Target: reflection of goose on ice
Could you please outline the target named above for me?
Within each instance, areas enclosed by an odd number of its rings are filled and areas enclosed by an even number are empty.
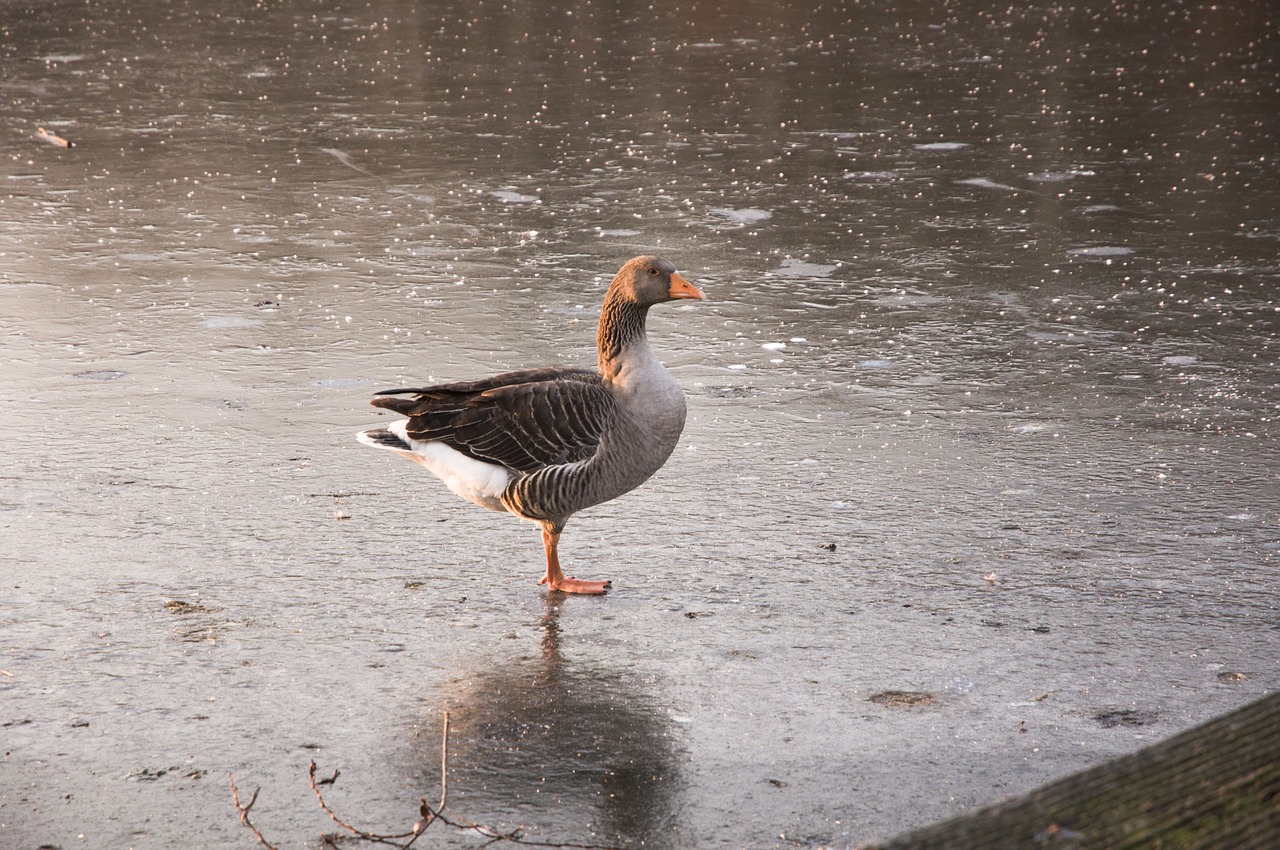
[[[550,596],[542,623],[544,634],[540,655],[486,664],[487,671],[462,678],[441,698],[450,715],[449,772],[449,809],[500,829],[525,824],[524,834],[531,839],[655,847],[674,846],[672,829],[681,785],[678,773],[681,749],[666,713],[653,707],[646,691],[630,678],[602,666],[564,660],[560,650],[558,598]],[[439,721],[434,714],[424,723],[420,761],[423,785],[429,788],[439,773]]]

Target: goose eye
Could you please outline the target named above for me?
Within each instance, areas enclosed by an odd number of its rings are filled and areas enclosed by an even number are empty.
[[[648,273],[655,276],[659,274],[659,270],[652,267],[648,269]]]

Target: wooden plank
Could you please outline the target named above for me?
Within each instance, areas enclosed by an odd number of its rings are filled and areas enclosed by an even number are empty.
[[[864,850],[1110,850],[1271,850],[1280,847],[1280,694],[1273,694],[1236,711],[1137,752],[1054,782],[1025,796],[907,834]]]

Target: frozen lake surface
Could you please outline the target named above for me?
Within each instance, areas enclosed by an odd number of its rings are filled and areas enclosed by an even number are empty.
[[[257,799],[253,822],[280,847],[308,847],[333,826],[306,783],[313,758],[334,809],[366,830],[402,833],[438,794],[442,714],[450,712],[449,811],[540,841],[648,848],[852,847],[986,805],[1186,729],[1280,687],[1280,366],[1279,55],[1275,14],[1195,3],[1117,4],[1096,15],[1060,6],[994,12],[981,4],[827,4],[820,12],[755,0],[718,10],[685,4],[359,3],[28,2],[0,1],[5,151],[0,177],[0,745],[0,843],[17,848],[253,847],[231,804],[227,773]],[[570,572],[613,579],[607,598],[548,598],[536,527],[462,503],[421,470],[355,443],[354,432],[385,421],[366,401],[374,391],[536,365],[590,365],[603,289],[624,259],[649,251],[669,257],[709,300],[654,308],[650,338],[689,395],[690,422],[668,466],[636,493],[574,517],[561,547]],[[420,845],[476,847],[479,839],[440,829]]]

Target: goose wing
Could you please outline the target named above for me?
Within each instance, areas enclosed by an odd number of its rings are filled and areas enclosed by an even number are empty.
[[[372,400],[373,405],[396,411],[410,418],[406,434],[414,440],[442,442],[471,457],[527,473],[550,466],[581,461],[593,456],[616,411],[616,402],[594,370],[535,369],[507,373],[480,380],[389,391]],[[388,398],[395,394],[412,396],[408,398]]]

